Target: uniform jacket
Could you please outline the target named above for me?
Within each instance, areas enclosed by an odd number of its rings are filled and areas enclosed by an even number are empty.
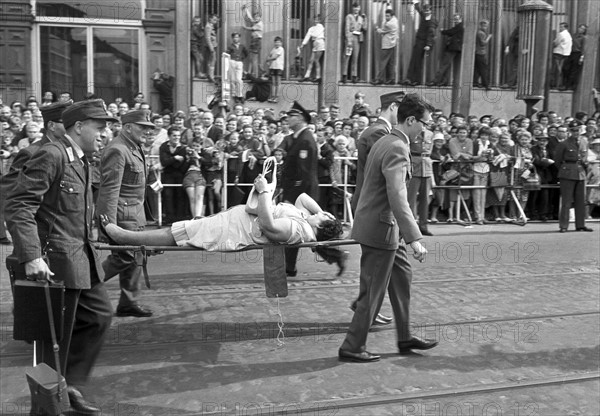
[[[410,147],[412,170],[412,176],[417,177],[433,177],[433,164],[430,156],[433,145],[432,139],[433,133],[428,130],[418,135],[414,140],[410,141]]]
[[[360,194],[358,185],[363,183],[364,177],[364,171],[368,155],[376,141],[382,137],[390,133],[391,131],[390,125],[380,118],[372,124],[368,126],[358,139],[356,146],[358,151],[357,164],[356,190],[352,197],[351,206],[352,210],[355,211]]]
[[[91,180],[89,169],[86,177],[84,162],[77,156],[68,138],[64,137],[56,141],[42,146],[23,167],[15,181],[11,185],[6,204],[6,221],[15,245],[15,254],[22,263],[47,255],[50,269],[55,275],[53,279],[64,282],[66,287],[72,289],[90,289],[92,268],[97,272],[99,255],[90,242],[92,235],[92,201]]]
[[[554,159],[558,169],[558,179],[585,180],[586,176],[584,165],[587,161],[587,150],[585,146],[583,146],[581,138],[578,143],[573,138],[569,138],[559,143],[554,151]]]
[[[316,143],[310,130],[304,128],[296,138],[293,134],[284,139],[280,146],[287,154],[285,160],[282,177],[282,182],[281,186],[286,193],[297,194],[306,193],[315,199],[318,199],[318,179],[317,175],[318,151]]]
[[[121,134],[111,141],[104,150],[101,159],[101,179],[97,202],[97,215],[106,215],[111,223],[117,224],[127,229],[137,229],[146,225],[144,210],[144,201],[146,184],[147,168],[144,154],[140,146],[130,139]]]
[[[407,201],[407,184],[411,176],[411,169],[409,149],[409,141],[405,134],[394,128],[391,133],[381,138],[373,145],[366,164],[363,184],[356,190],[362,194],[359,199],[352,231],[352,238],[365,245],[386,250],[396,250],[399,245],[399,236],[409,243],[423,238]]]

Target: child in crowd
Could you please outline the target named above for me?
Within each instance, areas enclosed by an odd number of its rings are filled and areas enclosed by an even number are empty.
[[[278,102],[279,98],[279,90],[284,67],[284,49],[282,46],[282,38],[278,36],[274,40],[274,47],[270,52],[267,61],[270,70],[271,80],[271,91],[270,98],[266,101],[274,103]]]
[[[204,147],[202,151],[202,167],[204,175],[206,179],[208,200],[207,205],[209,214],[213,215],[221,210],[221,191],[223,184],[222,176],[224,175],[222,170],[224,155],[220,150],[213,146],[208,147]]]
[[[443,173],[449,169],[451,160],[444,136],[442,132],[435,132],[433,138],[433,147],[430,156],[433,162],[433,171],[434,183],[441,185]],[[431,208],[430,219],[430,223],[438,223],[437,215],[440,208],[444,206],[446,199],[447,189],[435,189],[433,192],[433,198],[430,204]]]
[[[240,190],[237,186],[239,182],[243,165],[241,158],[242,152],[244,151],[243,147],[240,143],[239,134],[237,131],[232,131],[228,136],[228,143],[223,149],[223,155],[224,159],[227,159],[227,183],[235,185],[227,189],[227,206],[233,206],[242,203],[244,192]]]
[[[278,186],[274,193],[273,199],[275,204],[280,203],[278,202],[283,202],[283,197],[282,192],[283,190],[280,185],[282,180],[282,176],[284,161],[284,154],[285,154],[284,150],[276,147],[273,151],[273,155],[276,160],[276,173],[275,171]]]

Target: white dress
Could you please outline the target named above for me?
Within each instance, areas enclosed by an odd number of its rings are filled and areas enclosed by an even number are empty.
[[[260,228],[259,220],[257,216],[246,213],[244,205],[237,205],[227,210],[208,217],[194,220],[182,221],[172,224],[171,231],[178,246],[191,246],[210,251],[235,251],[254,244],[271,244],[276,243],[267,239]],[[304,242],[316,241],[316,237],[312,228],[307,221],[307,216],[293,205],[286,203],[280,203],[273,208],[273,215],[274,219],[287,218],[291,221],[292,231],[290,238],[280,244],[298,244]]]

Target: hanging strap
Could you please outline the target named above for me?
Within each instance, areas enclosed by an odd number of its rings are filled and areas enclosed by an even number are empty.
[[[62,399],[61,384],[61,380],[62,376],[59,355],[59,346],[57,340],[55,329],[54,319],[49,287],[49,282],[46,281],[44,288],[47,308],[49,319],[50,326],[51,336],[56,367],[57,377],[57,383],[58,397],[60,402]]]

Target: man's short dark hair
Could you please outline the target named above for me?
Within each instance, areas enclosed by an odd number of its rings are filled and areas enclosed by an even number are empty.
[[[179,127],[175,126],[171,126],[167,131],[168,136],[172,136],[171,135],[174,131],[178,131],[181,132],[181,129]]]
[[[420,95],[412,93],[413,94],[407,94],[402,101],[398,104],[397,118],[399,123],[403,123],[408,117],[413,116],[417,119],[421,119],[426,111],[429,112],[433,112],[435,108],[420,96]]]

